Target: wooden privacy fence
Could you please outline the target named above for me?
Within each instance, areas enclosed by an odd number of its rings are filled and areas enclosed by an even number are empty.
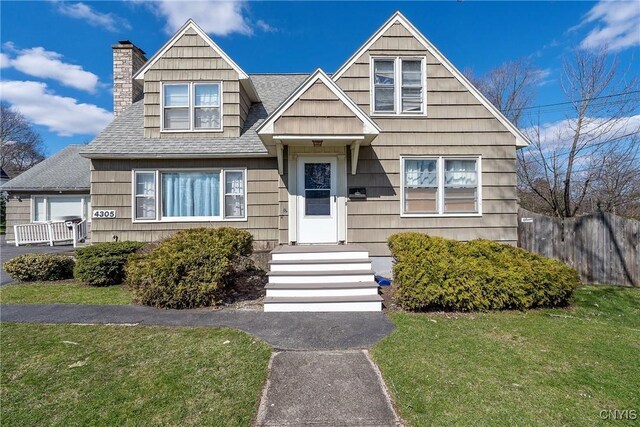
[[[640,287],[640,221],[619,217],[613,214],[601,213],[562,220],[520,209],[518,217],[518,246],[544,256],[558,259],[577,269],[584,283],[598,283]]]

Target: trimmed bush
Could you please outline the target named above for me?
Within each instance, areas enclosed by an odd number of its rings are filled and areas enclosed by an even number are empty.
[[[76,279],[93,286],[109,286],[124,283],[125,266],[130,255],[142,248],[146,244],[141,242],[127,241],[122,242],[113,242],[99,243],[79,249],[75,251],[76,259],[76,264],[73,274]]]
[[[396,287],[395,296],[400,306],[405,309],[417,311],[430,310],[463,311],[478,311],[563,306],[567,305],[574,291],[580,284],[579,276],[575,270],[559,261],[540,256],[519,248],[486,240],[463,242],[435,237],[419,233],[400,233],[390,237],[388,243],[395,262],[393,270]]]
[[[131,290],[134,302],[155,307],[180,309],[212,306],[218,304],[226,292],[231,286],[238,271],[244,268],[252,249],[253,237],[248,231],[232,228],[197,228],[179,232],[144,253],[133,256],[126,267],[126,285]]]
[[[47,281],[64,280],[73,278],[74,260],[69,256],[49,254],[37,254],[26,254],[20,255],[4,263],[4,270],[13,278],[20,281]]]

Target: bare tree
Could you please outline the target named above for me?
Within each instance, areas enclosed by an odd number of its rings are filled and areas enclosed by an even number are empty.
[[[625,177],[628,173],[628,167],[636,165],[638,152],[626,148],[635,146],[640,127],[629,115],[637,108],[637,79],[626,80],[626,73],[619,71],[617,58],[611,58],[604,49],[596,53],[578,50],[565,60],[561,85],[570,109],[560,127],[552,129],[544,128],[538,123],[528,129],[532,147],[518,152],[520,187],[535,199],[535,204],[543,204],[543,210],[561,218],[571,217],[585,211],[585,201],[596,199],[595,185],[598,181],[603,189],[614,183],[626,182]],[[627,164],[627,170],[618,169],[619,178],[611,176],[617,169],[610,168],[612,160],[621,157],[633,160],[616,164],[620,167]],[[608,194],[629,194],[624,191],[609,189]]]
[[[505,63],[491,70],[481,77],[474,77],[471,71],[466,72],[467,76],[472,82],[485,96],[495,106],[513,123],[518,127],[521,123],[523,110],[530,106],[536,95],[536,88],[543,74],[529,60],[522,59]]]
[[[22,114],[12,109],[6,103],[0,103],[0,166],[10,177],[14,177],[19,174],[30,168],[44,159],[42,139],[38,133],[34,131],[29,123]]]

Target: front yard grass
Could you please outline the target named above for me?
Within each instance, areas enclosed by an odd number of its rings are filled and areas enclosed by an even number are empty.
[[[501,312],[474,314],[427,313],[423,314],[393,313],[389,316],[399,329],[374,347],[372,353],[395,400],[401,416],[413,426],[545,425],[592,425],[602,423],[601,410],[633,410],[640,416],[640,289],[589,286],[577,290],[572,308],[521,312]],[[615,421],[616,425],[632,424],[638,420]]]
[[[0,288],[0,302],[4,304],[118,304],[127,304],[131,303],[131,297],[129,291],[122,286],[95,287],[79,284],[73,281],[62,281],[58,282],[46,282],[13,284],[4,286]]]
[[[1,324],[0,350],[2,363],[0,394],[2,402],[2,424],[8,426],[43,425],[77,426],[92,425],[209,425],[232,426],[249,425],[256,413],[261,389],[265,381],[271,349],[268,345],[244,333],[228,329],[65,325],[9,324]]]

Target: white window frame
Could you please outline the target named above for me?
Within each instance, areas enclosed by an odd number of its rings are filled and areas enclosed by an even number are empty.
[[[160,121],[161,125],[160,130],[163,133],[177,133],[192,132],[196,133],[203,132],[214,132],[218,133],[224,131],[224,114],[223,81],[176,81],[172,82],[161,82],[160,105]],[[216,129],[212,128],[195,128],[195,108],[207,108],[203,106],[195,107],[195,87],[198,85],[215,85],[219,86],[219,96],[220,104],[218,108],[220,109],[220,127]],[[173,107],[165,106],[165,97],[164,90],[165,86],[176,86],[179,85],[188,85],[188,91],[189,129],[165,129],[165,108],[185,108],[184,106],[180,107]]]
[[[247,174],[246,169],[233,169],[222,169],[222,189],[221,193],[222,203],[222,209],[221,213],[227,221],[235,220],[238,221],[242,221],[247,219],[247,212],[248,208],[247,199]],[[226,174],[229,172],[243,172],[243,195],[244,207],[243,211],[244,215],[241,217],[234,216],[226,217],[225,211],[226,205],[226,195],[236,195],[231,193],[227,194],[226,189]]]
[[[396,117],[400,116],[407,117],[423,117],[427,115],[427,81],[426,56],[371,56],[370,61],[370,115],[373,117]],[[421,61],[422,79],[422,111],[418,112],[402,111],[402,60],[415,61]],[[374,65],[376,60],[394,60],[394,111],[375,111],[375,80]]]
[[[30,219],[31,223],[46,223],[51,222],[51,220],[39,221],[35,221],[35,205],[37,198],[44,198],[45,213],[44,214],[45,218],[49,217],[49,199],[52,199],[66,197],[80,197],[81,208],[82,212],[81,218],[86,221],[90,223],[91,222],[92,212],[88,212],[87,207],[87,202],[91,200],[89,195],[67,194],[52,195],[41,194],[31,195]]]
[[[400,217],[480,217],[483,215],[482,200],[482,156],[458,156],[452,155],[442,156],[424,155],[426,156],[409,155],[405,156],[400,156]],[[405,160],[433,160],[437,160],[437,174],[438,178],[437,193],[437,213],[409,213],[405,212]],[[477,212],[462,213],[447,213],[444,211],[445,189],[445,160],[471,160],[476,161],[477,177]]]
[[[247,178],[247,168],[191,168],[137,169],[132,170],[132,181],[131,185],[132,191],[131,204],[132,208],[131,217],[132,223],[173,223],[196,222],[242,222],[248,220]],[[181,172],[185,173],[192,172],[211,172],[220,174],[220,183],[219,216],[193,217],[166,217],[162,215],[162,173],[179,173]],[[156,217],[153,219],[135,219],[135,201],[136,173],[148,173],[153,172],[155,175],[155,187]],[[234,172],[242,172],[244,183],[244,217],[225,217],[224,207],[225,185],[225,171]]]
[[[154,170],[142,169],[138,170],[132,170],[132,194],[131,215],[134,222],[144,223],[147,222],[156,222],[159,216],[158,209],[159,205],[157,195],[158,197],[158,172]],[[136,212],[137,206],[136,201],[138,197],[148,197],[146,196],[138,196],[136,186],[137,180],[136,178],[138,174],[154,174],[154,191],[155,213],[155,218],[137,218]]]

